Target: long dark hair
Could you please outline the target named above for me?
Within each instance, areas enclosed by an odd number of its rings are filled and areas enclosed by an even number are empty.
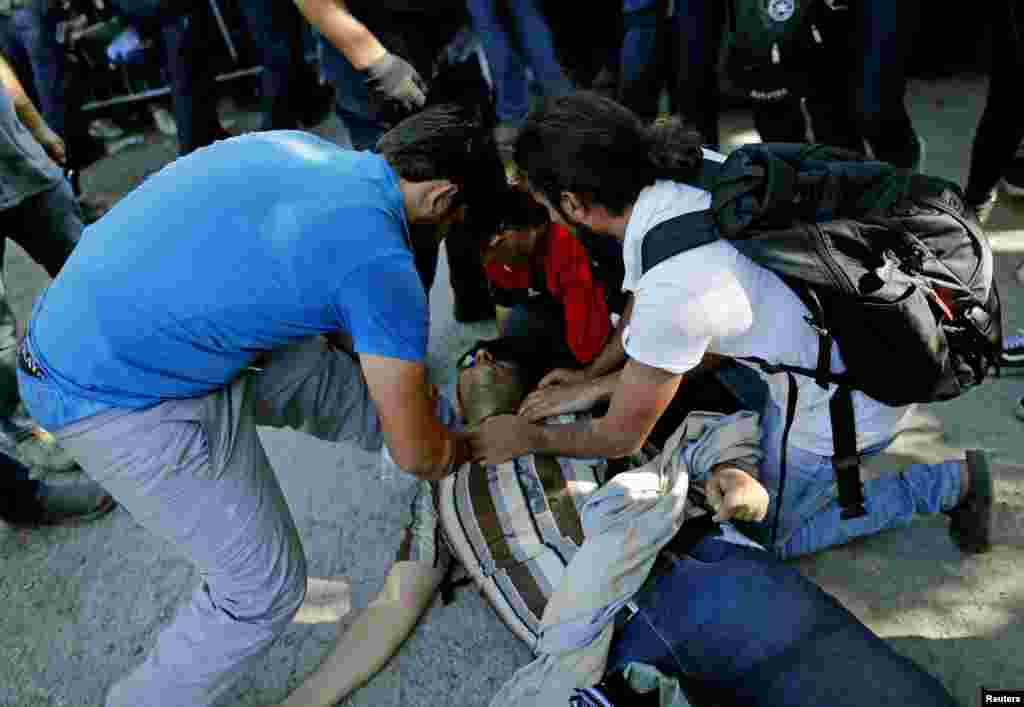
[[[561,210],[561,193],[573,192],[617,215],[622,214],[638,197],[642,189],[660,179],[688,182],[696,178],[701,164],[701,136],[676,118],[660,120],[649,127],[627,108],[594,92],[580,92],[551,101],[546,107],[527,117],[516,145],[515,160],[532,188],[543,194],[553,206]]]

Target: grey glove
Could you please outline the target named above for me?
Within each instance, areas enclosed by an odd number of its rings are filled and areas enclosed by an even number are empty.
[[[406,113],[411,113],[423,106],[426,100],[427,85],[413,66],[401,58],[389,52],[381,59],[368,67],[365,72],[367,76],[366,82],[371,92],[376,93]]]

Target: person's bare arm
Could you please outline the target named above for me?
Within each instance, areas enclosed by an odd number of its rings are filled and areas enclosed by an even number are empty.
[[[383,432],[394,461],[399,467],[420,478],[433,481],[443,478],[458,468],[469,457],[468,445],[463,436],[449,432],[437,418],[424,364],[394,358],[362,354],[359,358],[370,394],[377,406]]]
[[[600,418],[568,425],[540,426],[531,423],[521,416],[496,416],[486,421],[470,435],[472,457],[490,464],[497,464],[520,455],[535,452],[582,458],[599,457],[620,458],[640,451],[652,429],[679,389],[695,377],[721,363],[724,358],[707,353],[699,365],[681,376],[631,360],[617,376],[608,413]]]
[[[351,13],[343,0],[295,0],[297,7],[309,22],[336,48],[341,52],[354,68],[361,71],[383,58],[387,51],[372,32]]]
[[[343,0],[295,0],[296,5],[303,15],[334,47],[338,49],[355,69],[365,73],[370,89],[386,97],[410,112],[424,105],[426,98],[426,84],[415,69],[405,60],[390,53],[367,26],[352,14]]]
[[[66,148],[63,141],[47,124],[29,97],[6,58],[0,55],[0,82],[11,99],[18,117],[55,162],[63,165],[66,161]]]

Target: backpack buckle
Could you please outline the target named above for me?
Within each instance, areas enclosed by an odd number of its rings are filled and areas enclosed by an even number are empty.
[[[817,322],[813,316],[809,315],[803,317],[805,321],[820,337],[830,337],[830,331]]]
[[[838,456],[832,457],[832,462],[835,469],[840,472],[859,468],[863,462],[861,455],[857,454],[852,455]]]

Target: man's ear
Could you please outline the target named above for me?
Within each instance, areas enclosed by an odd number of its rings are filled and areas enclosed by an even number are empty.
[[[429,212],[434,219],[442,219],[449,214],[459,191],[459,186],[449,181],[445,180],[434,187],[429,191],[427,207]]]
[[[574,192],[562,192],[560,196],[560,203],[561,209],[574,223],[584,223],[589,210],[583,198],[578,194]]]

